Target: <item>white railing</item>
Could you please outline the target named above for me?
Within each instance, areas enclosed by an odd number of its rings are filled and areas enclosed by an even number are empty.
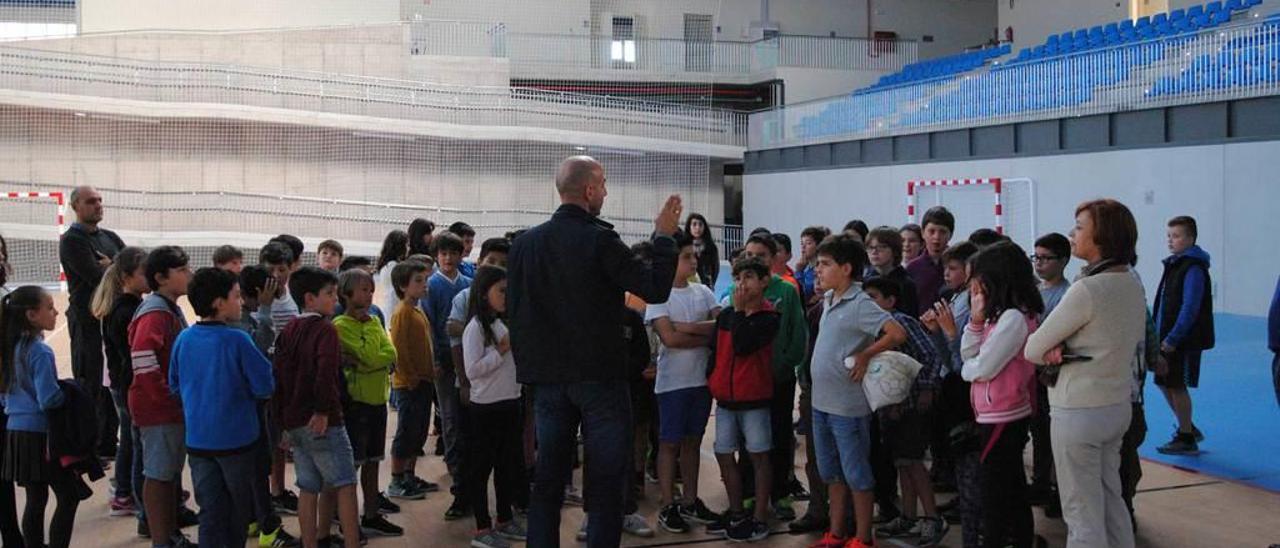
[[[426,20],[410,22],[411,53],[427,55],[458,55],[508,58],[516,69],[535,69],[541,67],[595,69],[669,74],[682,72],[751,75],[781,67],[814,68],[842,70],[897,70],[918,59],[917,43],[909,40],[879,41],[866,39],[784,35],[756,41],[692,41],[679,39],[637,38],[628,41],[632,45],[616,50],[613,37],[605,36],[511,32],[504,24],[475,22]],[[634,48],[634,54],[628,53],[627,48]]]
[[[362,116],[480,126],[536,127],[737,146],[745,145],[745,115],[731,111],[651,101],[503,87],[459,86],[285,69],[182,62],[147,61],[78,54],[0,47],[0,89],[166,102],[217,103],[293,109]]]
[[[770,148],[1056,118],[1280,94],[1280,18],[1142,42],[1132,43],[1036,61],[993,66],[958,75],[790,105],[750,115],[749,149]]]

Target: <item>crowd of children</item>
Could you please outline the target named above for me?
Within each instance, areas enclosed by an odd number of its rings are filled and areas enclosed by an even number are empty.
[[[1072,362],[1094,359],[1072,343],[1087,319],[1065,326],[1058,304],[1076,312],[1105,269],[1127,270],[1124,237],[1101,233],[1123,224],[1128,209],[1082,208],[1071,240],[1057,233],[1039,237],[1030,253],[990,229],[952,242],[955,219],[944,207],[927,210],[920,226],[874,228],[855,220],[839,233],[818,225],[804,229],[794,264],[790,237],[758,228],[732,256],[732,284],[719,300],[713,290],[720,261],[705,218],[694,214],[674,239],[680,253],[668,301],[649,304],[630,294],[625,308],[635,452],[623,529],[637,536],[654,535],[637,505],[648,476],[659,486],[658,526],[677,535],[699,527],[735,542],[761,541],[771,533],[770,520],[791,521],[791,532],[823,534],[813,547],[870,547],[880,538],[912,538],[916,546],[934,546],[959,521],[965,548],[1044,545],[1033,528],[1032,505],[1044,506],[1049,517],[1066,516],[1074,547],[1079,531],[1115,528],[1112,510],[1081,509],[1080,463],[1054,460],[1080,458],[1059,426],[1059,407],[1076,412],[1059,386],[1075,380]],[[504,548],[525,538],[533,446],[530,387],[519,385],[506,315],[506,257],[515,234],[483,241],[476,264],[469,261],[476,232],[463,222],[437,234],[434,223],[421,219],[387,235],[377,259],[345,256],[342,243],[326,239],[316,250],[317,267],[303,266],[303,241],[283,234],[262,247],[253,266],[231,245],[215,249],[212,267],[193,271],[183,248],[124,248],[115,255],[92,300],[93,315],[101,319],[110,388],[121,423],[110,513],[138,516],[138,531],[156,547],[192,546],[180,529],[195,523],[181,481],[187,464],[199,514],[199,542],[208,547],[242,546],[250,535],[265,546],[360,546],[368,535],[401,536],[405,530],[387,516],[441,488],[418,475],[432,427],[438,431],[453,498],[443,519],[474,518],[476,548]],[[43,546],[47,491],[57,498],[47,545],[68,547],[78,500],[74,471],[48,458],[51,417],[71,397],[57,379],[53,352],[42,340],[58,317],[49,293],[26,285],[4,295],[0,321],[0,396],[8,423],[0,449],[0,527],[5,545]],[[1136,448],[1145,434],[1141,396],[1146,370],[1152,368],[1179,416],[1178,432],[1162,452],[1194,452],[1200,434],[1191,421],[1188,388],[1197,385],[1200,352],[1213,345],[1206,253],[1194,246],[1195,221],[1178,217],[1169,226],[1171,252],[1154,315],[1127,331],[1145,333],[1124,359],[1126,432],[1114,455],[1130,519],[1137,476]],[[873,366],[885,351],[900,351],[920,366],[908,388],[887,405],[872,403],[862,382],[888,365]],[[729,506],[716,513],[699,497],[700,451],[710,416],[715,416],[713,448]],[[796,432],[806,440],[808,490],[795,477]],[[389,403],[397,415],[390,447],[390,483],[379,483],[389,424]],[[1079,289],[1064,276],[1071,255],[1087,260]],[[11,492],[14,483],[27,489],[27,506],[19,526]],[[1047,321],[1068,347],[1033,338]],[[1024,474],[1023,453],[1029,438],[1034,448],[1031,484]],[[280,514],[298,514],[298,538],[283,528]],[[287,463],[295,469],[297,496],[283,484]],[[178,301],[184,295],[200,321],[190,325]],[[797,520],[794,501],[809,500],[808,511]],[[957,496],[943,504],[936,494],[951,491]],[[1029,338],[1049,350],[1030,353]],[[643,261],[647,243],[632,250]]]

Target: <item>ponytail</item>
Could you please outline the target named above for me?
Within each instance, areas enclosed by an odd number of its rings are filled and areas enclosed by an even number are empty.
[[[90,309],[92,315],[100,320],[109,315],[115,304],[117,297],[124,292],[124,281],[141,266],[146,256],[145,251],[138,247],[126,247],[117,253],[113,263],[108,267],[92,296]]]

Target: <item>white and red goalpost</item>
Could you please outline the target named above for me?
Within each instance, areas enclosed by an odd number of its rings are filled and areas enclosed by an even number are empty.
[[[0,233],[6,240],[8,255],[6,259],[11,268],[10,285],[29,283],[56,286],[66,291],[66,278],[57,251],[60,239],[65,230],[65,194],[61,192],[0,192]]]
[[[977,228],[991,228],[1005,235],[1026,248],[1032,244],[1037,236],[1034,184],[1029,178],[984,178],[926,179],[908,181],[906,191],[906,210],[908,223],[918,223],[922,212],[933,206],[945,206],[956,218],[955,236],[961,239]]]

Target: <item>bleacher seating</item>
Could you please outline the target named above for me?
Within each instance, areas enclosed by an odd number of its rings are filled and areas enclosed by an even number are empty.
[[[800,118],[794,127],[801,138],[984,119],[1089,104],[1102,94],[1126,93],[1138,85],[1137,96],[1152,97],[1219,90],[1261,84],[1280,86],[1280,13],[1273,14],[1246,34],[1229,40],[1201,32],[1231,22],[1233,13],[1243,18],[1264,0],[1214,0],[1207,4],[1050,35],[1042,44],[1020,50],[1015,58],[1000,60],[1011,52],[1008,45],[915,63],[845,97],[827,102],[821,110]],[[1198,54],[1194,59],[1182,55],[1189,51]],[[1135,74],[1144,74],[1144,80],[1133,80]]]

